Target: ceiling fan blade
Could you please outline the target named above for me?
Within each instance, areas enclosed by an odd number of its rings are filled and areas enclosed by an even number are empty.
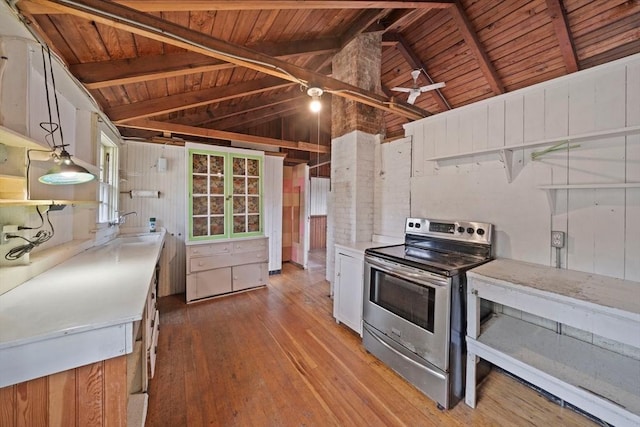
[[[395,87],[390,89],[390,90],[402,92],[409,93],[414,89],[409,88],[399,87]]]
[[[419,88],[420,92],[426,92],[432,90],[438,89],[446,86],[444,82],[439,82],[441,83],[437,83],[429,85],[423,86]]]
[[[409,96],[407,102],[409,104],[414,104],[417,98],[420,93],[419,91],[412,91]]]

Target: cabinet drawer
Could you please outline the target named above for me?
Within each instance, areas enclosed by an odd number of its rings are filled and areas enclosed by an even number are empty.
[[[196,256],[204,256],[218,254],[231,253],[233,245],[229,242],[225,242],[223,243],[210,244],[196,245],[192,245],[187,247],[187,257],[190,258]]]
[[[199,272],[191,275],[195,279],[193,285],[194,291],[190,299],[197,299],[230,292],[232,291],[231,271],[231,267],[227,267],[213,270]]]
[[[265,247],[265,249],[257,251],[234,254],[233,259],[233,265],[238,265],[256,263],[264,262],[268,261],[268,251]]]
[[[261,238],[259,239],[238,241],[233,243],[233,252],[237,254],[237,253],[250,252],[260,250],[267,249],[267,238]]]
[[[228,267],[232,265],[237,263],[235,257],[231,254],[224,254],[220,255],[214,255],[205,257],[201,257],[193,258],[189,260],[189,272],[197,272],[207,270],[220,268],[224,267]]]
[[[252,264],[233,267],[233,290],[236,291],[267,284],[268,278],[268,263],[260,263],[258,264]]]

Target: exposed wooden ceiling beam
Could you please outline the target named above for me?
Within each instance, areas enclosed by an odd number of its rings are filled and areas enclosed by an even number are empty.
[[[125,7],[115,3],[96,0],[33,0],[34,3],[46,5],[64,12],[155,40],[225,61],[293,82],[305,85],[312,83],[318,84],[327,91],[339,96],[410,119],[419,119],[428,115],[424,110],[408,104],[391,100],[384,96],[354,86],[247,48],[229,43],[154,16]],[[262,6],[268,2],[261,2]]]
[[[492,90],[496,95],[504,93],[505,89],[503,84],[480,41],[459,0],[455,0],[455,5],[450,8],[452,16],[467,45],[474,55],[478,63],[480,69]]]
[[[234,1],[224,0],[211,1],[203,0],[117,0],[113,2],[144,12],[176,12],[230,10],[262,10],[307,9],[369,9],[392,8],[412,9],[417,8],[442,8],[450,6],[453,0],[444,0],[432,1],[428,0],[416,1],[385,1],[351,0],[278,0],[273,1],[239,0]],[[34,14],[51,14],[60,13],[58,9],[51,8],[41,3],[22,0],[25,9]]]
[[[245,112],[235,116],[213,121],[208,124],[208,127],[224,130],[242,126],[247,127],[282,117],[288,113],[295,112],[299,111],[302,103],[301,98],[297,98],[295,102],[291,102],[269,105],[257,111]]]
[[[413,10],[399,9],[391,12],[385,19],[383,23],[384,29],[382,29],[386,32],[392,31],[399,32],[406,28],[422,17],[430,9],[415,9]]]
[[[182,52],[162,55],[144,56],[133,58],[75,64],[70,67],[70,71],[89,89],[97,89],[117,85],[129,84],[190,74],[209,72],[236,67],[236,65],[194,52]],[[263,53],[280,58],[284,58],[306,54],[319,54],[337,52],[340,48],[340,39],[320,39],[291,41],[284,43],[268,43],[253,45],[251,48]]]
[[[262,79],[253,80],[227,86],[216,87],[188,92],[121,105],[106,109],[107,116],[114,122],[118,124],[125,121],[154,116],[210,104],[244,96],[293,85],[293,83],[270,76]]]
[[[310,160],[309,163],[310,168],[313,168],[321,166],[327,164],[331,163],[331,155],[329,154],[323,154],[318,157],[314,156],[311,157],[315,157]]]
[[[258,111],[265,108],[283,103],[290,102],[301,99],[309,99],[306,94],[295,95],[290,92],[286,92],[278,95],[254,99],[234,105],[212,108],[211,107],[206,111],[201,113],[188,115],[181,117],[173,122],[195,126],[202,126],[215,121],[224,119],[246,113]]]
[[[370,26],[376,22],[388,13],[388,10],[382,9],[374,9],[363,11],[349,27],[345,33],[341,37],[341,47],[344,47],[356,37],[363,32]]]
[[[396,47],[400,52],[412,69],[418,69],[422,70],[427,79],[430,84],[434,84],[435,82],[428,73],[426,65],[422,61],[411,48],[405,38],[399,33],[386,33],[382,38],[388,40],[393,39],[397,42]],[[451,107],[442,93],[439,89],[431,90],[431,95],[442,111],[450,110]]]
[[[579,66],[577,57],[566,14],[560,0],[546,0],[547,9],[551,17],[555,33],[559,43],[559,47],[568,73],[572,73],[579,70]]]
[[[245,142],[309,152],[329,153],[331,147],[305,142],[299,142],[282,140],[238,133],[177,124],[173,123],[155,121],[147,119],[140,119],[118,125],[122,127],[167,132],[174,134],[233,141],[241,141]]]

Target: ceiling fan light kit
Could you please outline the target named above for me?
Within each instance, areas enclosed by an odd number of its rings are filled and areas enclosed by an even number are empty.
[[[421,69],[411,71],[411,75],[413,79],[413,87],[409,88],[403,87],[394,87],[390,90],[401,92],[408,93],[409,95],[407,103],[413,105],[420,94],[426,92],[444,87],[445,87],[445,83],[443,82],[431,84],[423,86],[418,86],[417,80],[421,73]]]

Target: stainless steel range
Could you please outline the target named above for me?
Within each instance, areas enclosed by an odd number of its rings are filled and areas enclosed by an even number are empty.
[[[363,343],[368,350],[438,403],[439,408],[452,408],[464,395],[466,316],[466,271],[491,260],[493,225],[485,223],[464,221],[444,221],[421,218],[406,218],[405,244],[365,250],[365,271],[363,321]]]

